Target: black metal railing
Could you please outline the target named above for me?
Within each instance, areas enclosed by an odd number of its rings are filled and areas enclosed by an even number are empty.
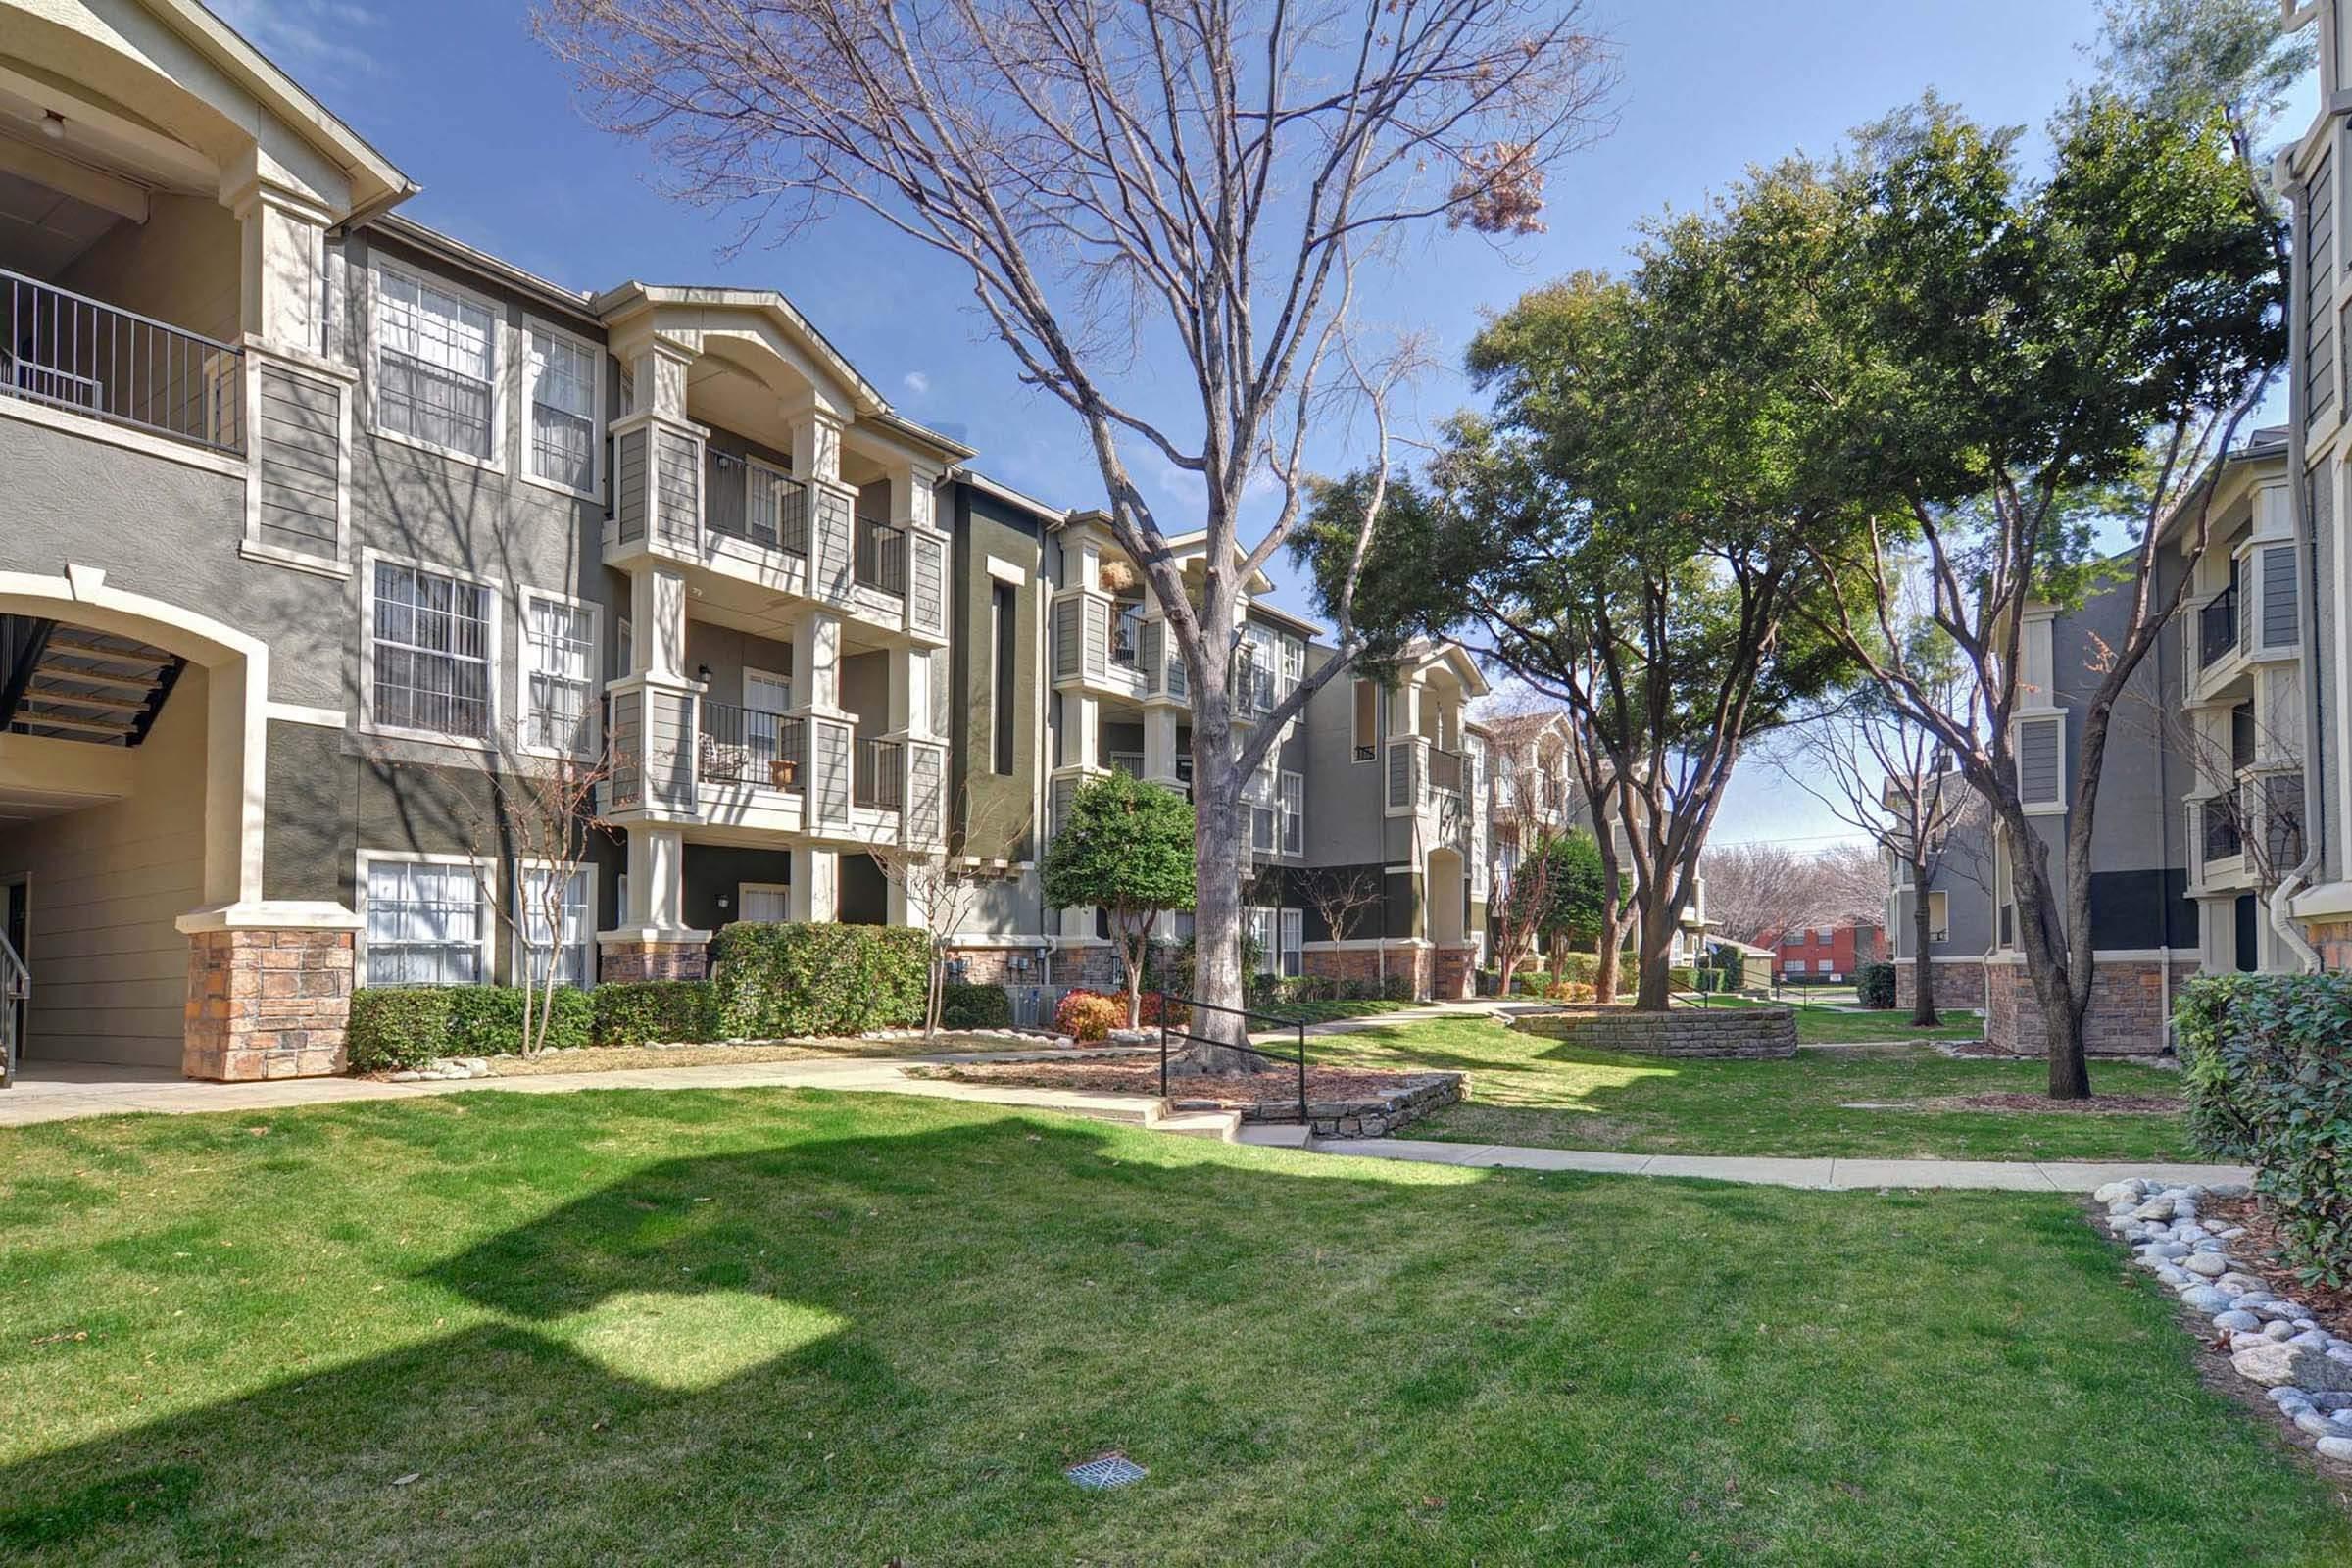
[[[241,349],[0,268],[0,395],[24,399],[167,436],[217,451],[243,453]]]
[[[2238,586],[2232,584],[2200,608],[2197,615],[2200,666],[2209,666],[2228,655],[2236,647],[2238,635]]]
[[[902,744],[894,741],[860,739],[858,743],[853,784],[853,802],[859,807],[882,810],[901,809],[904,800],[904,757]]]
[[[1262,1060],[1280,1063],[1294,1058],[1265,1051],[1248,1042],[1246,1028],[1240,1041],[1230,1042],[1178,1029],[1170,1022],[1172,1006],[1180,1005],[1188,1009],[1188,1025],[1198,1013],[1205,1011],[1248,1020],[1258,1020],[1296,1031],[1297,1104],[1299,1123],[1311,1126],[1307,1112],[1305,1021],[1245,1008],[1213,1005],[1162,990],[1158,991],[1160,1094],[1164,1100],[1169,1094],[1170,1046],[1176,1041],[1236,1050]]]
[[[707,462],[706,525],[710,532],[762,547],[807,556],[808,547],[807,487],[777,471],[721,449],[709,448]]]
[[[2208,862],[2237,856],[2242,853],[2243,845],[2239,822],[2239,806],[2243,796],[2234,789],[2228,799],[2208,799],[2199,807],[2202,813],[2204,860]]]
[[[744,783],[797,792],[804,788],[807,760],[806,720],[771,711],[703,700],[697,771],[704,782]]]
[[[1144,611],[1140,605],[1121,607],[1112,618],[1110,661],[1115,664],[1133,667],[1139,663],[1139,650],[1143,641]]]
[[[902,597],[906,595],[907,575],[906,540],[903,531],[861,516],[856,520],[854,574],[857,583]]]

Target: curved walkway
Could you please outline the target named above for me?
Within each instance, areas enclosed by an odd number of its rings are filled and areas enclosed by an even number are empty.
[[[1319,1153],[1475,1167],[1690,1178],[1825,1190],[1926,1188],[2082,1193],[2132,1175],[2201,1185],[2251,1181],[2250,1169],[2217,1165],[1758,1157],[1586,1152],[1402,1139],[1313,1140],[1296,1125],[1232,1125],[1232,1116],[1162,1116],[1158,1101],[1140,1097],[960,1082],[911,1076],[910,1069],[935,1062],[1034,1057],[1035,1053],[974,1053],[904,1057],[833,1057],[404,1083],[339,1077],[225,1086],[134,1069],[56,1068],[0,1092],[0,1127],[116,1114],[272,1111],[305,1104],[404,1100],[466,1093],[552,1094],[597,1089],[812,1088],[942,1098],[1116,1121],[1172,1133],[1230,1137],[1249,1145],[1309,1150]]]

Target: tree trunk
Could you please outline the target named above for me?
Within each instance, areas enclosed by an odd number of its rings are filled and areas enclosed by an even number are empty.
[[[1212,1008],[1239,1009],[1244,1004],[1241,958],[1242,915],[1234,748],[1224,693],[1198,692],[1193,738],[1196,817],[1195,999]],[[1228,1044],[1195,1043],[1185,1056],[1186,1071],[1239,1076],[1251,1071],[1251,1057],[1231,1046],[1247,1040],[1246,1021],[1234,1011],[1197,1010],[1191,1031]]]
[[[1932,1027],[1939,1022],[1934,996],[1934,968],[1929,949],[1932,921],[1925,868],[1916,862],[1911,866],[1914,895],[1913,926],[1914,944],[1915,1004],[1909,1021],[1915,1027]]]
[[[1132,1030],[1141,1027],[1140,1001],[1143,981],[1142,966],[1138,958],[1141,955],[1130,955],[1126,964],[1127,978],[1127,1027]]]
[[[1672,900],[1661,893],[1640,909],[1639,976],[1635,1009],[1642,1011],[1664,1011],[1670,1004],[1670,985],[1671,948],[1677,921]]]
[[[1624,918],[1621,910],[1604,906],[1596,951],[1596,963],[1594,981],[1594,1000],[1596,1004],[1614,1004],[1618,989],[1621,953],[1624,935]]]
[[[2091,1097],[2082,1021],[2085,1008],[2075,1002],[2069,969],[2060,946],[2065,939],[2052,915],[2052,893],[2046,874],[2045,849],[2028,828],[2007,827],[2011,842],[2011,894],[2016,906],[2017,936],[2026,959],[2029,980],[2041,1010],[2048,1071],[2047,1094],[2053,1100],[2080,1100]]]

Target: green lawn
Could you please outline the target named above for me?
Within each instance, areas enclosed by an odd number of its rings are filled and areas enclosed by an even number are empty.
[[[1812,1052],[1775,1062],[1673,1059],[1577,1048],[1471,1017],[1406,1023],[1310,1039],[1313,1059],[1333,1065],[1456,1069],[1470,1074],[1469,1100],[1408,1129],[1406,1136],[1526,1146],[1654,1152],[2009,1159],[2202,1159],[2179,1115],[2093,1116],[2072,1113],[1843,1108],[1858,1103],[1885,1105],[1956,1095],[2042,1090],[2047,1070],[2038,1060],[1949,1058],[1928,1046]],[[2180,1075],[2163,1069],[2099,1062],[2092,1065],[2093,1089],[2107,1094],[2178,1095]]]
[[[1738,997],[1710,997],[1702,1004],[1708,1008],[1788,1005],[1794,1009],[1799,1042],[1803,1044],[1838,1045],[1908,1040],[1976,1040],[1984,1036],[1981,1016],[1971,1011],[1943,1009],[1938,1026],[1922,1029],[1909,1025],[1907,1011],[1877,1010],[1866,1012],[1846,1011],[1825,1005],[1802,1006],[1794,1000],[1773,1003]]]
[[[1992,1193],[1881,1197],[1398,1165],[1261,1151],[955,1103],[811,1093],[607,1091],[542,1097],[501,1093],[250,1115],[97,1120],[0,1134],[0,1559],[36,1564],[216,1562],[1029,1564],[2339,1564],[2352,1559],[2352,1527],[2263,1423],[2203,1390],[2168,1300],[2061,1199]],[[1117,1447],[1152,1472],[1128,1492],[1083,1494],[1059,1469]]]
[[[1411,1009],[1428,1005],[1420,1002],[1374,999],[1340,1001],[1303,1001],[1277,1003],[1263,1009],[1268,1014],[1310,1024],[1348,1019]],[[1271,1032],[1261,1019],[1252,1019],[1250,1025],[1253,1033]]]

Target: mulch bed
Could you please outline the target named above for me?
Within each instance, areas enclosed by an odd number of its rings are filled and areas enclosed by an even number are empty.
[[[1090,1093],[1159,1096],[1157,1059],[1147,1062],[1073,1062],[954,1063],[919,1069],[922,1076]],[[1215,1102],[1228,1106],[1296,1100],[1298,1076],[1295,1068],[1234,1076],[1169,1075],[1168,1094],[1170,1100]],[[1414,1074],[1312,1067],[1307,1072],[1307,1098],[1317,1102],[1366,1099],[1406,1086]]]
[[[2099,1095],[2082,1101],[2053,1101],[2041,1095],[2019,1092],[1995,1092],[1927,1099],[1911,1102],[1913,1108],[1941,1111],[1972,1111],[2090,1114],[2094,1115],[2176,1114],[2184,1110],[2186,1102],[2176,1097],[2144,1095]]]
[[[2231,1256],[2243,1262],[2243,1271],[2257,1276],[2277,1295],[2310,1306],[2313,1317],[2334,1334],[2352,1338],[2352,1288],[2304,1283],[2293,1266],[2284,1261],[2276,1219],[2257,1196],[2222,1200],[2209,1195],[2199,1202],[2199,1222],[2215,1232],[2236,1224],[2244,1226],[2247,1233],[2230,1244]]]

